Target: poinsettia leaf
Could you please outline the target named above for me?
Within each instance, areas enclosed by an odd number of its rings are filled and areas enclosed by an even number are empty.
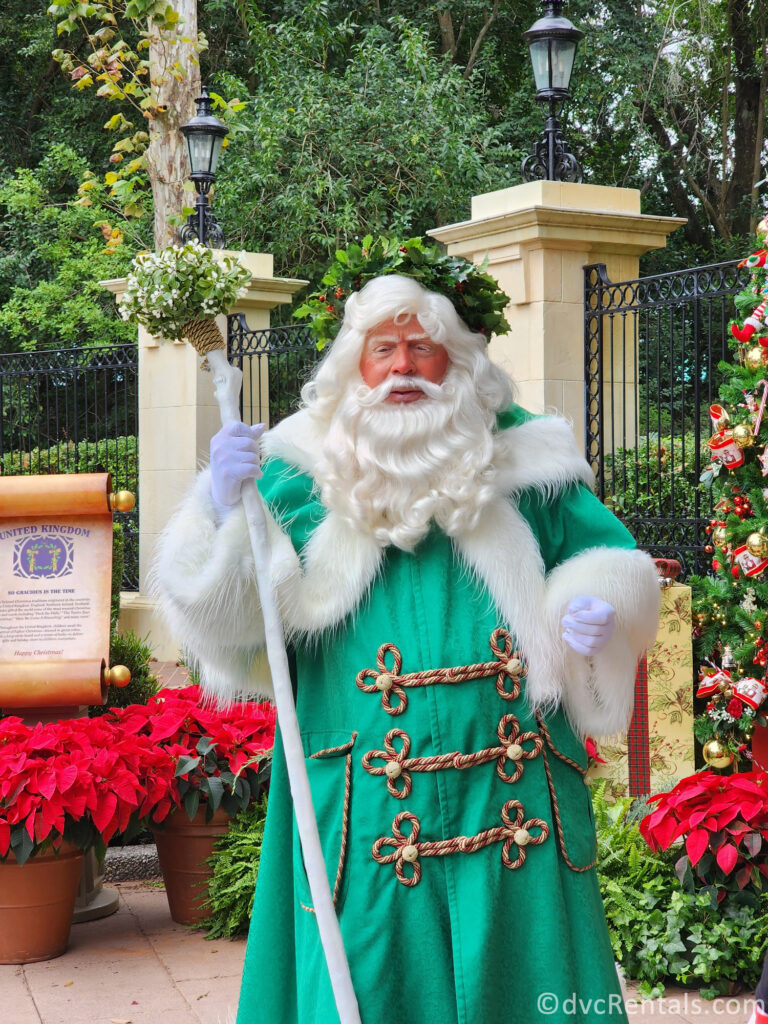
[[[743,889],[750,883],[752,870],[750,865],[746,865],[735,872],[735,879],[740,889]]]
[[[187,774],[194,769],[200,764],[201,759],[200,757],[184,756],[180,756],[175,772],[175,777],[178,778]]]
[[[759,853],[762,846],[762,838],[759,833],[751,832],[743,837],[742,844],[752,858],[754,857]]]
[[[225,792],[223,782],[219,777],[213,776],[203,780],[206,789],[206,793],[212,812],[218,810]]]
[[[686,849],[692,865],[696,865],[699,861],[704,853],[707,849],[709,841],[709,834],[706,830],[700,829],[694,829],[687,837],[685,843]]]
[[[32,853],[35,843],[24,826],[21,824],[12,828],[10,846],[18,863],[22,866]]]
[[[190,821],[194,818],[198,811],[200,800],[200,790],[196,788],[192,788],[184,795],[184,806]]]
[[[738,859],[738,852],[735,846],[730,843],[726,843],[717,851],[716,858],[718,864],[725,874],[731,873]]]

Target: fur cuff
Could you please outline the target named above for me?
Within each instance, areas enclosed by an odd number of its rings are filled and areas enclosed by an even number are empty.
[[[271,681],[258,654],[265,642],[246,519],[242,506],[232,512],[219,527],[210,494],[209,475],[207,470],[197,478],[195,486],[168,524],[158,546],[158,556],[152,570],[151,590],[186,658],[200,670],[203,687],[209,695],[230,700],[241,695],[264,697],[271,692]],[[277,587],[299,574],[299,560],[289,540],[265,509],[272,556],[272,576]]]
[[[651,557],[641,551],[610,548],[592,548],[571,558],[551,572],[548,578],[545,611],[545,634],[558,664],[554,667],[562,683],[562,705],[577,735],[590,735],[597,739],[614,736],[627,728],[632,714],[637,660],[654,641],[658,626],[660,591],[657,572]],[[579,594],[597,597],[609,603],[616,611],[616,629],[607,647],[596,656],[586,657],[572,650],[562,638],[561,620],[570,601]]]

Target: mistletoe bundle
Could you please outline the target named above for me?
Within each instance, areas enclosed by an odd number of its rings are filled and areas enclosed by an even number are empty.
[[[250,280],[251,274],[232,256],[217,255],[196,240],[182,246],[173,245],[159,252],[140,253],[135,258],[125,291],[118,302],[122,319],[143,325],[155,338],[178,342],[187,337],[199,353],[205,355],[207,338],[209,347],[224,346],[221,334],[213,321],[216,316],[228,313]]]

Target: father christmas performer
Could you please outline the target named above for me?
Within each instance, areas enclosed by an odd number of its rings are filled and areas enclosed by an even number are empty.
[[[348,299],[339,335],[302,393],[302,409],[268,431],[230,423],[211,442],[211,462],[168,527],[156,570],[165,610],[184,648],[196,661],[208,692],[226,698],[269,694],[253,565],[239,493],[243,479],[256,476],[269,514],[273,577],[294,656],[297,709],[322,846],[363,1024],[530,1024],[540,1018],[577,1024],[626,1020],[595,871],[596,843],[585,771],[584,737],[611,735],[626,727],[631,713],[636,661],[655,636],[660,589],[652,561],[589,490],[593,479],[564,418],[531,416],[513,403],[513,382],[487,358],[486,337],[467,328],[447,296],[426,290],[412,278],[394,274],[373,279]],[[311,903],[278,736],[261,861],[237,1024],[331,1024],[338,1021]]]

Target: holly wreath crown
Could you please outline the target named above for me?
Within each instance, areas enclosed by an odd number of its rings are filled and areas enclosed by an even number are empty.
[[[504,334],[511,328],[502,314],[510,300],[492,276],[485,271],[486,263],[479,267],[464,258],[445,255],[436,244],[426,245],[421,238],[399,239],[382,236],[376,239],[368,234],[359,245],[355,243],[336,251],[334,261],[321,280],[321,287],[310,295],[294,312],[294,318],[307,317],[319,350],[334,339],[340,327],[347,298],[373,278],[389,274],[399,274],[414,278],[426,289],[446,296],[470,330],[484,334],[489,341],[492,334]]]

